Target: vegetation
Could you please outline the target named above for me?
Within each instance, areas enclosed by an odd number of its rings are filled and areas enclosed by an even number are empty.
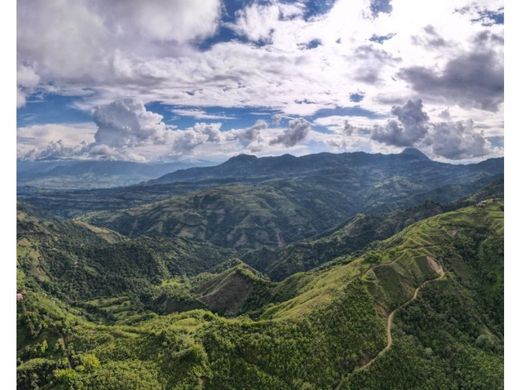
[[[18,386],[22,389],[78,388],[134,389],[317,388],[373,389],[386,388],[503,388],[503,202],[495,200],[437,215],[416,222],[384,241],[373,243],[360,253],[340,255],[316,269],[296,274],[276,283],[236,259],[206,266],[207,273],[188,272],[187,263],[172,255],[170,263],[156,253],[162,246],[153,246],[142,238],[131,240],[106,230],[101,233],[75,222],[49,221],[22,212],[19,239],[19,289],[24,296],[18,303]],[[96,268],[99,274],[119,273],[139,277],[147,292],[134,300],[135,286],[102,287],[86,277],[74,284],[80,292],[75,299],[66,299],[64,291],[72,292],[72,280],[53,270],[64,261],[43,245],[52,237],[60,237],[61,223],[71,239],[82,237],[85,252],[74,249],[71,241],[51,243],[69,261],[77,260],[77,276]],[[110,248],[129,264],[102,262],[106,253],[91,248]],[[379,355],[387,344],[387,317],[396,307],[391,347]],[[189,304],[155,312],[148,308],[155,306],[168,307],[169,300]],[[127,251],[129,246],[147,249],[140,255]],[[143,310],[132,310],[131,302],[141,302]],[[94,296],[88,291],[105,291],[104,296]],[[367,369],[362,366],[379,354],[377,358]],[[102,310],[115,316],[108,322]],[[440,266],[446,275],[438,280]],[[108,277],[102,281],[112,284],[116,280]],[[176,273],[173,264],[184,271]],[[201,254],[191,252],[192,259]],[[417,298],[410,301],[417,289]]]

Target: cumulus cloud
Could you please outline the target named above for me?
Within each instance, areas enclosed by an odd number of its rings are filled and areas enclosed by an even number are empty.
[[[96,144],[104,144],[113,147],[134,146],[145,143],[164,144],[171,135],[171,132],[165,124],[161,115],[148,111],[141,101],[133,99],[123,99],[98,107],[94,112],[93,119],[98,127],[95,137]]]
[[[385,41],[389,40],[395,36],[397,34],[395,33],[387,33],[389,34],[380,35],[374,34],[368,39],[372,42],[374,42],[380,44],[384,44]]]
[[[276,4],[269,4],[263,5],[253,3],[238,11],[237,12],[237,18],[235,23],[228,25],[237,33],[245,36],[252,41],[269,41],[273,32],[273,24],[277,23],[281,16],[281,8]]]
[[[18,128],[17,133],[17,154],[19,159],[35,159],[52,158],[68,157],[78,151],[86,145],[93,142],[96,128],[93,123],[66,124],[55,124],[33,125]]]
[[[83,143],[79,145],[67,146],[61,139],[56,141],[51,141],[47,144],[40,148],[34,148],[23,154],[19,157],[24,160],[52,160],[67,159],[73,156],[76,156],[84,151],[86,144]]]
[[[369,84],[374,84],[380,82],[380,75],[384,67],[399,62],[400,58],[394,56],[384,50],[371,45],[362,45],[357,47],[354,54],[361,65],[357,67],[355,75],[356,80]]]
[[[244,146],[248,146],[254,142],[262,141],[261,133],[264,129],[265,131],[268,127],[268,123],[263,120],[257,120],[254,125],[248,128],[231,132],[230,139],[236,139]]]
[[[415,146],[430,152],[432,156],[442,157],[452,160],[460,160],[481,157],[491,152],[490,145],[482,133],[475,130],[472,120],[462,121],[445,121],[432,123],[423,108],[422,100],[409,100],[404,106],[394,106],[391,112],[397,119],[389,120],[385,126],[373,126],[371,138],[376,141],[392,146]],[[450,115],[448,110],[443,110],[439,116],[449,119]]]
[[[504,86],[504,76],[503,59],[498,56],[496,52],[489,50],[481,52],[467,53],[448,61],[442,72],[438,73],[431,69],[419,66],[406,68],[400,72],[400,76],[411,84],[412,88],[418,93],[438,100],[456,103],[463,107],[471,107],[491,111],[497,111],[499,104],[503,102]]]
[[[490,151],[488,142],[481,133],[475,131],[473,127],[473,121],[469,120],[464,122],[443,122],[434,124],[431,133],[430,138],[427,142],[432,144],[432,150],[435,155],[454,160],[466,159],[484,156]]]
[[[277,126],[280,124],[284,116],[278,113],[276,114],[274,114],[271,119],[272,123]]]
[[[270,145],[281,144],[287,147],[291,147],[295,145],[305,139],[309,132],[311,128],[311,124],[303,118],[299,118],[290,120],[289,119],[288,127],[283,133],[279,135],[275,138],[270,141]]]
[[[192,127],[182,130],[175,131],[173,142],[173,155],[181,155],[190,154],[196,147],[205,143],[220,143],[223,139],[220,129],[221,125],[220,123],[197,123]]]
[[[375,127],[372,134],[372,139],[386,144],[400,146],[411,146],[424,137],[427,131],[427,123],[429,119],[427,114],[423,110],[422,100],[409,100],[404,106],[394,106],[390,112],[397,117],[397,120],[389,120],[385,127],[379,126]]]
[[[82,98],[72,98],[74,106],[90,112],[116,109],[95,109],[124,96],[135,97],[143,103],[157,102],[175,110],[174,115],[193,117],[199,122],[227,120],[226,116],[207,111],[206,107],[256,107],[280,114],[281,122],[274,116],[269,128],[236,129],[235,134],[219,127],[220,137],[210,129],[197,128],[179,129],[165,124],[170,122],[138,106],[122,110],[123,125],[111,122],[111,114],[97,119],[101,129],[96,140],[88,141],[90,152],[114,156],[120,153],[137,158],[156,158],[174,153],[206,153],[211,147],[220,152],[240,148],[265,152],[281,150],[292,141],[290,129],[279,128],[289,119],[304,115],[318,125],[319,116],[332,115],[331,110],[358,107],[365,117],[349,119],[350,126],[344,127],[344,117],[336,119],[332,133],[322,136],[349,137],[349,147],[362,147],[366,150],[393,151],[392,136],[397,143],[421,143],[428,137],[415,141],[423,129],[401,121],[395,112],[388,125],[382,118],[395,105],[403,107],[410,97],[420,97],[428,107],[428,134],[436,121],[456,122],[474,118],[474,131],[482,126],[485,138],[500,136],[502,132],[503,102],[503,30],[500,0],[478,0],[464,12],[452,12],[469,5],[467,0],[454,0],[448,5],[444,2],[410,2],[382,0],[337,0],[313,15],[309,1],[288,2],[280,0],[242,2],[236,14],[223,15],[220,0],[161,0],[149,2],[134,0],[20,0],[18,8],[19,105],[33,92],[49,92]],[[379,136],[389,144],[371,139],[375,124],[381,127]],[[314,142],[317,132],[311,130],[302,141]],[[311,50],[299,50],[312,41],[321,43]],[[442,117],[439,113],[448,106],[452,117]],[[214,35],[219,26],[232,33]],[[303,151],[307,144],[302,142],[292,147]],[[425,42],[413,44],[413,36],[419,36]],[[364,91],[363,99],[351,92]]]
[[[210,36],[217,30],[220,8],[220,0],[156,0],[152,1],[124,0],[103,1],[99,0],[19,0],[18,5],[17,41],[18,59],[24,63],[33,65],[35,71],[44,82],[52,82],[59,87],[72,83],[80,88],[87,84],[109,83],[130,78],[134,81],[151,82],[154,78],[147,66],[147,62],[138,59],[185,53],[190,42]],[[136,61],[141,62],[136,67]]]
[[[17,108],[24,106],[26,101],[26,95],[30,94],[37,86],[40,80],[40,77],[36,73],[32,67],[24,65],[19,65],[17,72]]]
[[[424,47],[430,48],[437,49],[446,47],[452,44],[442,37],[437,31],[433,25],[427,25],[423,30],[424,34],[412,37],[412,41],[416,44],[426,46]]]

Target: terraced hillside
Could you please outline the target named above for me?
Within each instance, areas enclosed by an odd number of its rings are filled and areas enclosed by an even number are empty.
[[[81,308],[72,307],[44,291],[31,288],[30,281],[35,278],[32,269],[24,269],[19,288],[26,291],[18,306],[18,382],[20,388],[91,388],[168,389],[195,388],[220,389],[245,388],[309,389],[314,388],[376,389],[429,388],[457,389],[462,388],[502,388],[503,356],[503,203],[491,200],[484,203],[431,217],[418,222],[356,256],[340,256],[318,269],[296,274],[278,283],[271,283],[235,261],[209,275],[163,283],[174,283],[174,289],[189,282],[188,292],[202,297],[243,290],[244,283],[236,283],[235,276],[244,274],[261,285],[264,303],[260,298],[239,317],[223,317],[208,310],[200,309],[143,318],[131,326],[116,322],[110,325],[87,319]]]

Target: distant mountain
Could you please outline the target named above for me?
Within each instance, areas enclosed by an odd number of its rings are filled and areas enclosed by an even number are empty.
[[[196,168],[178,171],[161,179],[169,178],[165,185],[154,181],[141,186],[141,192],[153,187],[156,191],[162,186],[181,187],[190,184],[203,186],[202,189],[136,205],[128,209],[91,213],[88,218],[91,223],[111,228],[123,234],[135,237],[143,234],[193,238],[209,241],[215,245],[238,249],[258,249],[263,246],[280,247],[292,242],[318,235],[339,225],[359,213],[393,211],[400,208],[410,208],[427,201],[449,203],[472,193],[500,177],[503,171],[503,160],[499,159],[484,163],[467,165],[452,165],[431,161],[417,151],[409,150],[397,155],[373,155],[364,153],[342,154],[323,153],[296,158],[288,155],[266,158],[242,155],[235,157],[216,167]],[[221,181],[233,177],[241,184],[222,185]],[[132,189],[127,189],[125,196],[130,197]],[[182,180],[176,183],[168,180]]]
[[[280,156],[259,158],[255,156],[242,154],[232,158],[217,166],[185,169],[178,170],[151,181],[152,184],[189,181],[216,180],[230,179],[237,180],[265,180],[271,178],[291,177],[310,174],[321,171],[333,171],[366,167],[382,167],[386,165],[390,169],[406,164],[408,169],[415,165],[443,165],[440,163],[434,162],[417,149],[407,148],[402,153],[386,155],[382,154],[370,154],[362,152],[334,154],[330,153],[313,154],[296,157],[288,154]]]
[[[424,160],[429,160],[429,159],[424,153],[417,149],[408,147],[404,149],[401,153],[402,156],[405,156],[411,159]]]
[[[259,158],[248,155],[239,155],[217,166],[185,169],[168,174],[158,179],[132,186],[100,189],[66,190],[19,187],[18,196],[25,201],[50,214],[68,217],[93,211],[108,211],[125,209],[178,196],[207,188],[236,184],[280,186],[283,180],[289,185],[298,181],[298,191],[305,191],[307,186],[316,185],[309,191],[330,191],[340,194],[339,198],[354,204],[359,200],[357,194],[366,199],[371,208],[396,207],[395,200],[404,201],[403,195],[416,197],[404,206],[410,207],[427,199],[450,202],[477,189],[470,184],[487,180],[494,176],[503,176],[503,158],[491,159],[477,164],[455,165],[432,161],[415,149],[406,149],[403,153],[391,155],[369,154],[360,152],[336,154],[322,153],[296,157],[289,155]],[[357,212],[365,211],[366,205],[357,204]],[[342,203],[332,202],[343,209]],[[386,202],[391,198],[393,203]],[[382,193],[386,193],[383,200]]]
[[[159,177],[171,171],[186,168],[208,164],[201,161],[185,162],[142,163],[123,161],[100,161],[91,160],[87,161],[18,161],[17,181],[19,186],[26,185],[44,188],[69,189],[82,188],[94,188],[113,187],[133,184]]]

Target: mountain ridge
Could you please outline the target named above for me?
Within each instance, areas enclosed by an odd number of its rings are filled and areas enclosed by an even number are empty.
[[[394,164],[399,160],[411,163],[429,162],[433,164],[456,165],[431,160],[419,150],[414,148],[407,148],[396,154],[383,154],[379,153],[373,154],[362,152],[340,153],[333,153],[325,152],[305,155],[297,157],[290,155],[260,157],[243,154],[233,157],[218,165],[210,167],[198,167],[178,170],[142,184],[152,184],[174,182],[206,180],[211,179],[229,177],[237,178],[268,177],[293,173],[299,174],[322,169],[361,166],[369,164]],[[476,164],[467,164],[468,167]]]

